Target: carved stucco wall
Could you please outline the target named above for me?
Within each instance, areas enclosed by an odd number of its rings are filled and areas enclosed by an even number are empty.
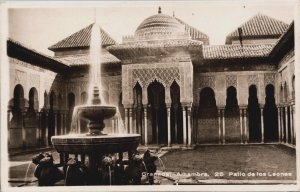
[[[251,71],[241,71],[239,72],[220,72],[202,73],[194,74],[194,88],[193,92],[194,96],[194,105],[197,106],[199,102],[200,91],[205,87],[209,87],[213,89],[215,93],[215,97],[217,106],[224,107],[226,103],[226,89],[231,86],[234,86],[237,90],[237,94],[238,104],[241,106],[246,106],[248,103],[248,97],[249,95],[248,90],[250,85],[256,85],[257,89],[257,93],[260,105],[265,103],[265,86],[268,84],[272,84],[275,88],[275,92],[277,83],[276,80],[277,75],[276,72]],[[277,95],[274,96],[277,102]]]
[[[147,88],[151,82],[156,81],[160,82],[165,88],[166,92],[166,103],[170,103],[170,97],[169,92],[171,84],[175,81],[180,87],[180,101],[185,104],[192,103],[193,99],[192,91],[193,83],[193,68],[192,64],[190,60],[184,61],[178,61],[170,63],[160,63],[142,64],[138,64],[122,65],[122,80],[123,104],[129,106],[133,104],[133,89],[137,81],[141,86],[143,90],[143,104],[147,104]]]
[[[116,75],[118,76],[102,76],[101,81],[102,89],[104,98],[107,103],[112,104],[118,104],[119,100],[119,97],[121,93],[121,75]],[[67,95],[72,92],[75,96],[75,104],[77,105],[81,104],[81,95],[84,91],[85,92],[89,94],[89,80],[87,76],[87,75],[84,77],[76,78],[72,78],[67,81],[66,85]]]
[[[19,60],[14,58],[9,58],[9,74],[10,72],[9,81],[9,99],[13,98],[14,90],[15,86],[19,84],[23,86],[24,92],[24,97],[27,101],[29,98],[29,92],[32,87],[36,88],[38,95],[39,104],[39,108],[44,107],[44,92],[46,91],[49,96],[50,91],[54,91],[56,96],[58,96],[58,94],[65,95],[64,81],[54,72],[47,70]]]
[[[294,50],[292,50],[288,52],[279,63],[278,77],[277,82],[278,80],[278,87],[277,87],[279,96],[281,94],[283,94],[280,91],[280,86],[283,86],[283,88],[286,82],[288,92],[287,99],[285,100],[290,101],[293,99],[294,90],[293,89],[293,78],[295,75],[295,59]]]

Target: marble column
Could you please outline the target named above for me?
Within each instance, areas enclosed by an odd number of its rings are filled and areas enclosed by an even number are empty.
[[[21,119],[22,125],[22,139],[23,147],[26,147],[26,133],[25,124],[25,120],[26,112],[22,112],[22,121]]]
[[[218,128],[219,140],[219,144],[221,144],[221,109],[218,108]]]
[[[46,116],[45,121],[46,119],[45,126],[45,139],[46,141],[45,142],[47,147],[49,145],[48,140],[48,111],[45,112],[45,118]]]
[[[243,144],[243,109],[242,108],[238,109],[240,110],[240,143]]]
[[[285,135],[284,130],[285,129],[284,126],[285,128],[284,123],[284,107],[281,107],[281,142],[284,142]]]
[[[39,145],[40,135],[40,114],[37,109],[35,113],[36,113],[36,144]]]
[[[68,112],[64,111],[63,116],[63,134],[67,134],[67,122],[66,124],[67,118],[67,113]]]
[[[147,105],[144,105],[144,134],[145,146],[147,146],[148,142],[148,138],[147,123]]]
[[[281,111],[281,109],[278,105],[278,111],[277,109],[278,113],[278,141],[280,144],[281,140],[281,115],[280,117]]]
[[[292,117],[293,131],[293,135],[294,141],[293,139],[295,145],[296,143],[296,130],[298,129],[295,129],[295,106],[293,103],[292,108],[292,113],[293,119]]]
[[[188,123],[187,122],[188,128],[188,145],[191,146],[192,142],[192,131],[191,116],[191,107],[188,107],[187,109]]]
[[[133,121],[132,112],[132,108],[129,108],[129,133],[133,133]]]
[[[77,128],[76,132],[80,134],[81,132],[81,120],[79,117],[77,120]]]
[[[7,129],[8,143],[8,147],[10,147],[10,116],[11,110],[8,110],[7,113]]]
[[[58,115],[56,111],[54,113],[54,127],[55,131],[54,135],[58,135],[58,125],[57,127],[58,123],[57,119]]]
[[[226,108],[222,109],[222,131],[223,143],[224,145],[226,141],[225,138],[225,133],[226,135],[225,130],[225,109]]]
[[[286,143],[288,143],[288,120],[289,122],[288,117],[288,107],[286,107],[288,106],[284,107],[285,111],[285,120],[286,118],[285,125],[285,131],[286,129],[285,134]]]
[[[293,109],[291,104],[290,107],[290,125],[291,139],[291,144],[293,144],[294,139],[293,137],[294,133],[293,135],[294,130],[293,121],[293,110],[292,112]]]
[[[187,132],[186,127],[186,109],[183,105],[183,144],[186,145],[187,143],[187,135],[186,130]]]
[[[264,143],[264,124],[263,111],[263,107],[260,108],[261,112],[261,143]]]
[[[249,141],[249,133],[247,121],[248,114],[247,113],[247,109],[246,108],[243,110],[244,114],[244,135],[245,139],[244,140],[246,145]]]
[[[167,122],[168,120],[167,125],[167,134],[168,134],[167,138],[168,142],[168,146],[172,145],[171,144],[171,116],[170,118],[171,114],[170,115],[171,111],[170,104],[168,105],[167,103]]]
[[[63,135],[64,133],[64,122],[62,121],[64,121],[63,117],[64,119],[64,115],[62,110],[61,109],[60,116],[60,135]]]
[[[125,108],[125,129],[129,134],[128,120],[128,108]]]

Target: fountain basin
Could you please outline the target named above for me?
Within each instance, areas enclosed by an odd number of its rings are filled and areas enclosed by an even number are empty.
[[[89,135],[105,135],[107,134],[103,133],[104,126],[105,128],[104,119],[108,119],[112,117],[116,114],[116,108],[115,106],[92,104],[94,105],[84,105],[76,107],[77,112],[78,114],[78,118],[88,120],[89,122],[87,126],[89,130]],[[100,99],[99,102],[100,104]]]
[[[116,108],[115,106],[103,105],[85,105],[77,107],[80,118],[86,119],[89,120],[93,120],[101,118],[102,119],[108,119],[112,117],[116,114]]]
[[[51,141],[56,150],[60,153],[77,154],[94,154],[117,153],[135,150],[138,147],[140,139],[140,134],[117,134],[97,135],[93,136],[84,134],[76,134],[72,135],[51,136]]]

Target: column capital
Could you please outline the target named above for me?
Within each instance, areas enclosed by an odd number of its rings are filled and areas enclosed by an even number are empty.
[[[166,103],[166,107],[169,108],[171,107],[171,103]]]
[[[143,108],[147,110],[148,106],[148,104],[143,104]]]
[[[249,107],[246,105],[240,105],[239,108],[240,110],[247,109]]]
[[[188,107],[192,107],[192,102],[181,102],[181,104],[183,108]]]
[[[225,109],[225,105],[220,105],[216,107],[218,108],[216,109],[220,110],[224,110]]]
[[[127,108],[128,109],[133,108],[133,104],[124,104],[124,108],[126,109]]]

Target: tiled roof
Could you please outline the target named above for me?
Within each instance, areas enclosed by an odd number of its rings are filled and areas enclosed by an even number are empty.
[[[213,45],[203,46],[203,55],[204,59],[221,59],[240,58],[251,58],[256,57],[254,58],[261,57],[267,57],[272,49],[274,45],[275,44],[261,44],[257,45],[245,45],[242,47],[239,45]]]
[[[47,55],[28,47],[21,43],[10,38],[7,41],[7,55],[10,57],[16,58],[23,61],[27,62],[31,64],[57,72],[61,72],[67,69],[68,67],[69,66],[53,57]]]
[[[90,25],[73,34],[66,38],[49,47],[49,49],[54,51],[55,50],[65,48],[70,48],[85,47],[89,47],[90,43],[91,36],[91,32],[93,24],[90,24]],[[116,41],[109,36],[101,27],[100,30],[101,32],[102,46],[106,46],[116,44]]]
[[[177,18],[175,19],[178,20],[181,24],[185,25],[185,28],[187,32],[188,30],[190,34],[192,39],[207,39],[209,38],[208,35],[207,35],[204,33],[200,31],[194,27],[191,26],[181,20]]]
[[[240,28],[242,29],[242,35],[245,37],[263,37],[263,36],[278,37],[285,32],[289,25],[281,21],[275,19],[271,17],[259,13],[246,22],[239,27]],[[226,40],[226,44],[231,43],[232,39],[240,37],[239,36],[238,29],[234,30],[234,31],[227,35]]]
[[[66,64],[70,66],[88,65],[89,63],[89,59],[90,59],[88,54],[79,54],[77,55],[73,55],[61,56],[57,56],[56,59],[57,60]],[[111,54],[107,52],[106,53],[102,53],[101,58],[102,62],[100,63],[105,64],[111,63],[110,64],[114,63],[118,63],[121,61]]]

